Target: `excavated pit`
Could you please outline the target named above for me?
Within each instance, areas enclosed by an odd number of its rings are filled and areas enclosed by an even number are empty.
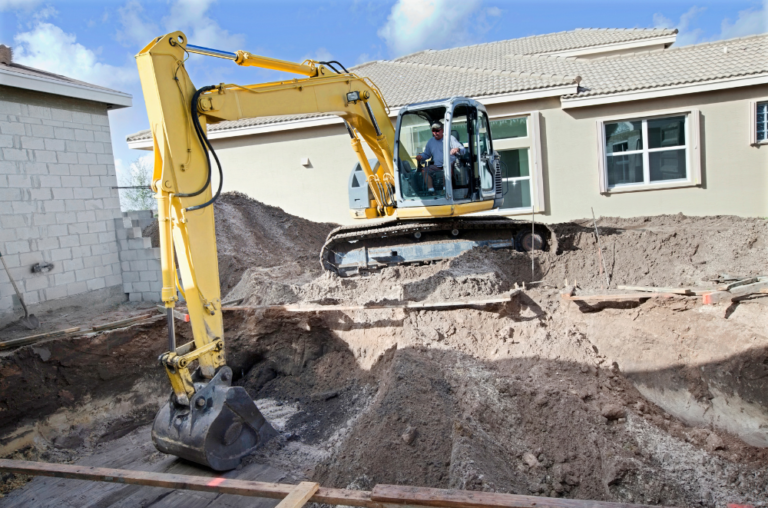
[[[225,311],[228,365],[280,434],[228,476],[290,482],[312,479],[324,485],[368,490],[378,483],[389,483],[691,507],[746,503],[764,507],[768,498],[768,353],[766,299],[757,296],[727,305],[703,306],[700,298],[686,297],[582,306],[559,298],[565,278],[585,292],[600,293],[601,278],[591,223],[555,224],[560,251],[533,256],[518,253],[478,251],[430,266],[392,268],[364,279],[343,279],[325,274],[315,279],[301,261],[289,257],[284,263],[249,268],[227,298],[244,298],[243,306],[301,302],[337,303],[394,300],[428,301],[500,294],[525,281],[527,289],[504,305],[436,311],[394,309],[296,314],[264,309]],[[154,451],[147,438],[152,416],[168,395],[167,379],[155,361],[165,345],[165,325],[160,318],[137,326],[90,336],[53,340],[5,353],[0,359],[0,431],[2,456],[205,475],[210,473]],[[710,276],[724,273],[748,275],[767,273],[765,221],[727,217],[698,218],[655,217],[636,219],[601,219],[601,234],[613,287],[617,285],[702,286]],[[83,506],[83,499],[97,506],[171,506],[182,494],[109,485],[88,491],[88,483],[4,475],[4,506]],[[187,325],[179,325],[179,334],[191,340]]]

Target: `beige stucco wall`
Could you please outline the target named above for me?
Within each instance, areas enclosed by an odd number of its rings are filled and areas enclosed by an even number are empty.
[[[731,214],[745,216],[768,216],[768,145],[754,147],[749,145],[750,120],[749,101],[768,97],[768,86],[763,85],[722,91],[564,110],[557,98],[487,106],[490,116],[540,110],[546,210],[539,218],[546,221],[560,221],[590,216],[593,206],[597,215],[628,216],[682,213],[689,215]],[[349,146],[349,139],[343,127],[339,125],[286,131],[218,140],[214,142],[225,169],[224,190],[238,190],[268,204],[279,206],[290,213],[319,221],[352,223],[348,210],[347,181],[356,159]],[[701,112],[702,165],[703,185],[695,187],[603,195],[599,191],[598,158],[596,120],[623,115],[639,117],[661,111],[696,108]],[[311,160],[311,167],[303,167],[300,160],[307,157]]]

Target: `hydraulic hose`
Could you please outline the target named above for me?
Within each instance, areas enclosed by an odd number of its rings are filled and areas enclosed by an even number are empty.
[[[219,183],[218,188],[214,196],[209,200],[202,204],[189,207],[184,210],[188,211],[192,211],[204,208],[215,202],[219,197],[221,193],[223,182],[223,173],[221,164],[216,154],[200,124],[197,109],[197,103],[200,95],[205,92],[215,89],[215,86],[206,86],[197,90],[193,96],[191,107],[191,115],[193,124],[200,143],[206,155],[206,160],[208,171],[205,185],[201,189],[194,193],[186,194],[176,194],[180,197],[192,197],[200,194],[210,185],[212,170],[208,151],[212,154],[216,162],[219,174]]]

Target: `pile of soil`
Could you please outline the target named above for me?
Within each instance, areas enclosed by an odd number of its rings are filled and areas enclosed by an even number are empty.
[[[262,270],[259,276],[268,279],[279,280],[283,275],[282,266],[287,265],[292,280],[308,280],[320,274],[319,252],[329,232],[338,225],[329,223],[317,223],[284,212],[281,208],[267,205],[253,199],[239,192],[226,192],[214,204],[214,210],[219,263],[219,274],[222,294],[226,295],[240,280],[245,271],[255,266]],[[158,223],[153,223],[142,232],[144,237],[151,237],[153,247],[159,247]]]

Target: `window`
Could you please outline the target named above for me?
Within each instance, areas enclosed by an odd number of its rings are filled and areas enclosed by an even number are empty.
[[[532,210],[537,212],[544,211],[543,177],[540,159],[539,112],[534,112],[519,116],[502,118],[491,118],[490,123],[494,149],[499,153],[502,164],[502,191],[504,195],[501,212],[511,215],[518,214],[529,214]]]
[[[697,184],[700,180],[700,169],[698,149],[698,111],[692,111],[641,119],[631,119],[599,122],[599,134],[602,141],[601,192],[628,190],[637,190],[644,187],[651,188]]]
[[[768,101],[752,101],[750,104],[750,108],[752,120],[751,124],[751,145],[765,144],[768,143]]]

